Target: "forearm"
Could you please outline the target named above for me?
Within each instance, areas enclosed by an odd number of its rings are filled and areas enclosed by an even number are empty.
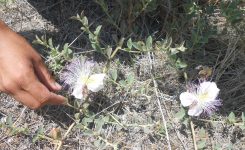
[[[1,19],[0,22],[0,48],[9,44],[9,42],[16,40],[16,41],[20,41],[25,42],[24,38],[20,36],[15,32],[8,27]]]
[[[19,44],[25,43],[25,40],[15,32],[8,27],[4,22],[0,20],[0,57],[3,57],[5,54],[7,49],[10,50],[9,48],[11,44],[12,46],[13,44],[13,40],[14,42],[15,40],[16,44],[14,44],[16,47],[15,49],[18,49],[17,45],[18,46],[21,46],[17,44],[20,43]]]
[[[1,52],[3,48],[2,48],[5,42],[4,41],[6,34],[7,28],[8,28],[6,24],[1,20],[0,21],[0,52]]]
[[[9,38],[10,35],[14,33],[15,34],[1,19],[0,22],[0,47],[2,45],[7,38]]]
[[[7,26],[1,19],[0,21],[0,33],[5,30],[9,28]],[[0,36],[1,36],[1,35],[0,34]]]

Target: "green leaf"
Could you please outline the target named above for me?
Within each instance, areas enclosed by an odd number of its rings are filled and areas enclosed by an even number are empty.
[[[184,51],[188,48],[184,47],[184,43],[183,41],[180,45],[176,45],[174,48],[170,48],[169,50],[171,55],[174,55],[180,52],[186,52]]]
[[[127,83],[128,85],[132,85],[134,81],[134,76],[135,75],[131,74],[129,75],[128,75],[127,79]]]
[[[39,135],[35,135],[32,140],[33,144],[34,143],[40,139]]]
[[[102,25],[98,25],[100,26],[97,26],[96,30],[94,32],[95,36],[98,36],[102,27]]]
[[[43,43],[41,39],[36,35],[35,38],[37,39],[32,42],[35,44],[41,44],[42,46],[42,42]]]
[[[198,136],[201,138],[206,138],[206,132],[204,128],[202,127],[199,131]]]
[[[162,126],[160,126],[158,130],[159,133],[163,135],[167,134],[166,133],[165,128]]]
[[[15,2],[15,0],[0,0],[0,3],[8,4],[9,5]]]
[[[44,134],[44,130],[43,127],[39,127],[37,131],[37,134],[39,134],[43,135]]]
[[[184,47],[184,42],[185,44],[184,40],[180,45],[176,47],[178,51],[182,52],[186,52],[184,51],[188,48]]]
[[[81,27],[81,31],[82,30],[87,32],[87,28],[83,27]]]
[[[222,148],[220,144],[216,144],[214,148],[214,150],[222,150]]]
[[[43,127],[39,127],[37,131],[37,134],[33,137],[32,142],[34,143],[41,138],[40,137],[39,135],[43,135],[44,134],[44,130]]]
[[[111,72],[111,76],[114,82],[115,80],[116,82],[118,75],[117,70],[115,69],[114,68]]]
[[[94,121],[95,125],[95,129],[94,130],[99,133],[100,133],[102,128],[105,123],[103,119],[101,118],[96,119]]]
[[[48,43],[48,44],[52,50],[54,48],[52,38],[49,38]]]
[[[106,54],[109,59],[111,58],[112,50],[112,48],[111,47],[107,47],[106,50]]]
[[[16,135],[21,132],[20,131],[21,129],[16,127],[14,128],[12,128],[11,132],[9,134],[13,136],[14,135]]]
[[[175,66],[180,69],[186,68],[188,66],[185,62],[181,61],[181,59],[179,57],[175,63]]]
[[[234,148],[232,147],[234,147],[232,143],[229,143],[229,145],[227,147],[228,150],[233,150]]]
[[[205,148],[206,144],[206,140],[202,140],[197,143],[197,147],[198,149],[202,149]]]
[[[140,93],[143,94],[144,94],[146,90],[145,87],[142,86],[140,89]]]
[[[133,47],[138,50],[141,50],[141,48],[138,44],[137,42],[132,42]]]
[[[170,51],[170,55],[174,55],[180,52],[178,50],[177,48],[170,48],[169,51]]]
[[[88,27],[88,20],[86,16],[84,16],[81,21],[84,26],[87,27]]]
[[[77,120],[79,120],[81,115],[79,114],[81,113],[75,113],[74,118]]]
[[[138,50],[140,51],[144,51],[145,49],[145,43],[143,41],[139,41],[137,42],[132,42],[133,47]]]
[[[210,125],[214,127],[216,127],[218,123],[219,122],[214,121],[210,121]]]
[[[243,111],[241,116],[244,126],[245,124],[245,116]]]
[[[73,52],[71,51],[73,50],[69,49],[69,44],[67,43],[65,43],[63,47],[63,53],[65,58],[68,59],[70,54]]]
[[[124,80],[120,80],[119,83],[122,87],[126,87],[127,86],[127,82]]]
[[[90,130],[84,130],[83,133],[83,135],[92,136],[93,134],[94,133]]]
[[[105,116],[101,119],[106,123],[109,122],[110,117],[109,116]]]
[[[13,121],[12,116],[7,116],[6,120],[6,124],[10,127],[12,127],[13,123]]]
[[[181,108],[174,116],[177,120],[181,120],[185,117],[186,113],[183,107],[181,107]]]
[[[93,122],[93,119],[91,118],[83,118],[81,123],[86,126],[89,125],[87,124]]]
[[[65,43],[63,47],[64,52],[65,51],[68,51],[69,45],[68,43]]]
[[[229,123],[234,124],[236,121],[235,114],[232,112],[231,112],[228,117],[228,119]]]
[[[152,38],[153,37],[149,36],[146,41],[146,47],[149,52],[152,48]]]
[[[94,140],[94,144],[96,147],[100,147],[100,146],[102,143],[103,142],[99,139],[95,141]]]
[[[127,46],[131,51],[133,44],[132,43],[132,39],[130,38],[127,42]]]

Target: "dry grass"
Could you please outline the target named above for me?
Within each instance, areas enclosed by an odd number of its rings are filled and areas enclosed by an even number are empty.
[[[76,127],[71,130],[62,144],[62,149],[98,149],[94,143],[99,137],[110,144],[118,144],[118,149],[169,149],[168,143],[172,149],[193,149],[193,140],[191,131],[188,124],[186,127],[183,122],[176,120],[175,115],[180,109],[178,97],[179,93],[183,91],[185,87],[185,83],[182,79],[182,71],[176,69],[171,65],[168,54],[161,52],[156,52],[152,53],[143,53],[139,55],[133,56],[123,53],[112,63],[109,72],[115,69],[118,71],[118,80],[123,80],[131,75],[135,78],[133,84],[127,89],[116,89],[116,85],[108,81],[106,88],[101,92],[92,95],[92,104],[89,110],[94,113],[97,117],[110,116],[112,123],[105,124],[98,135],[87,135],[82,128]],[[217,149],[218,145],[222,149],[228,149],[229,145],[232,149],[244,149],[245,145],[244,132],[239,127],[232,125],[226,123],[228,114],[232,111],[239,115],[245,111],[245,96],[244,92],[245,88],[245,71],[244,28],[236,29],[230,26],[224,31],[225,19],[218,15],[210,19],[210,24],[218,20],[217,26],[221,30],[217,37],[212,37],[206,45],[200,50],[193,51],[182,56],[188,63],[189,67],[186,69],[190,78],[195,78],[196,74],[195,67],[199,65],[206,65],[214,68],[213,80],[217,81],[218,85],[221,89],[221,96],[224,104],[218,114],[214,116],[214,122],[211,118],[206,118],[202,120],[194,120],[194,123],[197,143],[204,139],[206,140],[206,149]],[[117,30],[106,20],[106,16],[97,4],[91,1],[68,0],[54,1],[16,0],[14,3],[0,6],[0,19],[5,21],[11,28],[23,35],[30,41],[33,41],[35,35],[45,35],[54,39],[55,44],[61,44],[75,42],[70,46],[77,54],[81,52],[91,50],[86,34],[81,34],[80,24],[68,18],[75,15],[83,10],[91,23],[93,28],[102,23],[104,32],[100,35],[103,43],[111,45],[115,45],[116,41],[122,36],[128,35],[140,39],[145,39],[147,31],[150,35],[154,30],[150,27],[153,23],[148,23],[151,17],[154,18],[154,23],[159,21],[153,16],[144,16],[147,20],[141,19],[135,20],[143,24],[143,30],[139,35],[129,34],[123,34]],[[37,111],[30,110],[12,99],[5,94],[1,94],[0,101],[0,123],[5,123],[7,116],[12,116],[14,127],[21,127],[28,128],[29,132],[10,135],[10,128],[0,127],[0,149],[4,149],[8,150],[17,149],[21,150],[28,149],[43,149],[47,150],[57,148],[57,145],[51,137],[49,132],[54,128],[59,128],[63,136],[73,122],[75,110],[64,106],[47,106]],[[177,43],[185,38],[188,29],[181,29],[178,35],[173,34],[173,39]],[[34,143],[32,141],[40,128],[43,128],[43,133],[48,137],[39,140]],[[88,56],[98,61],[102,67],[106,62],[97,55],[99,54],[89,53]],[[165,33],[165,29],[156,33],[156,38],[162,38]],[[46,56],[45,49],[37,47],[45,59]],[[204,137],[199,133],[202,127],[206,132]],[[95,132],[95,126],[93,123],[89,128]],[[169,20],[174,19],[178,19],[173,16],[169,15]],[[111,145],[107,145],[104,149],[112,149]],[[113,8],[115,3],[111,2],[110,8]],[[173,5],[170,11],[175,11],[176,9]],[[176,16],[181,16],[181,14],[176,14]],[[167,126],[163,126],[164,121]],[[153,26],[161,25],[160,23]]]

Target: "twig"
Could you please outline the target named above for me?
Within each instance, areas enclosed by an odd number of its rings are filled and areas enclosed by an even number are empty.
[[[158,87],[157,82],[155,81],[153,73],[152,74],[153,68],[151,56],[149,51],[148,55],[149,53],[149,58],[151,65],[151,76],[154,86],[154,90],[157,97],[157,99],[158,107],[159,107],[162,118],[163,123],[164,125],[166,137],[168,145],[168,149],[171,150],[171,146],[168,132],[166,120],[164,115],[163,112],[159,98]]]
[[[225,121],[219,120],[221,121],[216,120],[212,120],[202,119],[192,118],[199,121],[201,121],[211,123],[215,122],[216,123],[227,123]],[[245,124],[242,122],[235,122],[237,123],[233,123],[233,125],[237,126],[241,126]]]
[[[0,114],[5,117],[7,117],[7,115],[0,111]]]
[[[190,123],[192,134],[194,147],[194,150],[197,150],[196,140],[195,136],[195,132],[193,123],[191,119],[190,118]]]
[[[70,107],[76,110],[80,111],[80,110],[69,103],[67,102],[65,105]]]
[[[118,124],[124,128],[126,127],[121,123],[110,113],[109,114],[113,120],[117,122]]]
[[[187,149],[184,143],[181,139],[180,135],[175,126],[172,119],[170,118],[172,118],[169,113],[166,106],[165,102],[163,100],[164,109],[165,107],[166,113],[167,115],[170,120],[170,123],[174,129],[177,136],[177,137],[181,143],[184,149],[186,150]],[[153,75],[152,74],[152,79],[155,85],[153,86],[157,85],[157,84]],[[159,97],[160,97],[157,91],[156,90],[156,92],[158,99],[158,100],[160,104]],[[150,54],[149,55],[149,59],[151,63],[152,64],[152,62]],[[155,66],[151,65],[151,68],[149,69],[153,70],[153,67]],[[161,93],[161,94],[165,96],[170,96],[162,93]],[[171,147],[170,143],[169,144]],[[155,89],[157,90],[157,88]]]
[[[84,32],[84,31],[80,33],[68,46],[69,47],[81,36]]]
[[[167,125],[163,112],[163,110],[162,110],[160,101],[158,97],[157,84],[155,80],[153,79],[155,78],[152,78],[153,80],[155,92],[157,97],[157,101],[160,111],[162,117],[163,125],[164,123],[165,132],[167,140],[169,150],[171,150],[171,147],[169,137],[167,126]]]
[[[172,118],[173,118],[170,114],[168,110],[167,109],[165,102],[163,100],[164,109],[165,107],[166,113],[167,115],[170,120],[170,123],[174,129],[175,133],[176,133],[177,137],[181,143],[184,149],[184,150],[188,150],[187,149],[185,145],[180,136],[180,134],[178,130],[176,129],[176,125],[172,122],[174,122]],[[170,95],[162,94],[163,95],[169,96]]]
[[[105,111],[106,110],[116,105],[117,104],[121,103],[122,102],[117,102],[105,108],[96,114],[91,117],[92,118],[93,118],[98,115]]]
[[[65,134],[64,135],[62,139],[63,140],[66,138],[74,126],[75,126],[76,122],[73,122],[69,127]]]
[[[118,44],[118,45],[111,55],[109,59],[111,60],[113,57],[114,59],[114,57],[118,51],[122,48],[123,43],[125,39],[123,38],[121,38]]]
[[[26,106],[25,106],[16,120],[13,124],[14,127],[24,113],[27,108]]]
[[[63,142],[64,139],[65,141],[65,139],[68,135],[74,126],[75,126],[76,122],[73,122],[69,127],[65,134],[64,135],[62,139],[63,140],[60,140],[56,149],[56,150],[60,150],[62,146]]]

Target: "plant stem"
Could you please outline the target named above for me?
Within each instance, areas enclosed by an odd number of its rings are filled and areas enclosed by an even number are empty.
[[[158,89],[158,85],[154,77],[153,72],[154,71],[153,68],[154,67],[152,61],[151,57],[151,53],[149,52],[148,54],[151,65],[151,76],[153,83],[154,87],[154,91],[156,95],[157,102],[160,112],[162,119],[162,120],[164,127],[167,141],[168,145],[168,149],[171,150],[171,147],[169,135],[167,126],[167,122],[163,113],[162,106],[161,108],[161,103],[159,99],[160,95],[159,97]]]
[[[195,135],[194,125],[191,118],[190,119],[190,124],[192,135],[194,147],[194,150],[197,150],[196,140]]]
[[[64,139],[65,141],[65,139],[71,131],[73,127],[74,127],[76,123],[74,121],[69,127],[65,134],[64,135],[61,141],[59,141],[58,145],[56,149],[56,150],[60,150],[62,146],[63,142]]]
[[[74,109],[79,111],[80,109],[75,107],[69,103],[67,102],[65,105],[70,107]]]
[[[121,38],[119,42],[117,47],[116,48],[113,52],[109,59],[111,60],[122,47],[124,40],[124,38]]]

